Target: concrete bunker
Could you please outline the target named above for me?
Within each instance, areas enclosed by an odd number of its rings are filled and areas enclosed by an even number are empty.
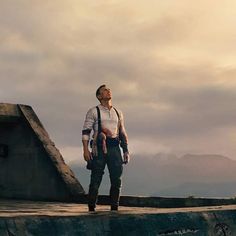
[[[84,196],[85,193],[81,185],[69,167],[65,163],[58,149],[57,149],[35,113],[31,107],[26,105],[0,103],[0,198],[10,198],[36,200],[63,201],[77,201]]]

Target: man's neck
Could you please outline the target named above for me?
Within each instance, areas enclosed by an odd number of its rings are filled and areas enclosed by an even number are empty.
[[[102,100],[100,101],[101,103],[101,105],[109,109],[109,111],[112,107],[112,103],[111,100],[106,101]]]

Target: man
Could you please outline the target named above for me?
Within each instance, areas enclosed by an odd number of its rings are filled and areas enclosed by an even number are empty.
[[[123,169],[122,163],[129,163],[128,140],[124,125],[124,120],[122,112],[117,110],[112,105],[112,94],[110,89],[105,85],[101,85],[96,92],[96,96],[100,103],[99,105],[90,109],[87,113],[82,132],[83,152],[84,158],[91,167],[91,176],[88,197],[88,205],[89,211],[95,211],[99,187],[101,183],[105,167],[107,164],[109,172],[111,185],[110,190],[110,196],[111,210],[118,210],[121,184],[121,177]],[[93,129],[93,134],[92,153],[90,152],[89,147],[90,134]],[[120,145],[123,150],[123,159],[122,159]]]

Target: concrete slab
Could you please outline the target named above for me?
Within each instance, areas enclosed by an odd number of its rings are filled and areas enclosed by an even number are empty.
[[[3,198],[0,202],[0,235],[3,236],[64,236],[66,235],[71,236],[83,235],[87,236],[126,235],[151,235],[170,236],[183,235],[188,236],[192,235],[197,236],[223,236],[236,235],[236,205],[183,208],[155,208],[121,207],[118,212],[111,212],[108,205],[99,205],[96,213],[91,213],[87,212],[87,206],[83,204],[52,202],[40,202],[13,200],[5,200]]]
[[[83,204],[70,203],[54,202],[29,201],[19,200],[6,200],[2,199],[0,202],[0,217],[8,217],[31,216],[60,216],[60,217],[85,215],[86,214],[92,215],[95,213],[89,213],[87,209],[87,205]],[[158,208],[128,207],[120,206],[119,211],[117,212],[110,212],[110,206],[106,205],[98,205],[97,208],[96,214],[108,214],[112,213],[121,214],[135,214],[133,215],[141,214],[159,214],[187,212],[201,212],[220,211],[224,211],[229,210],[236,211],[236,205],[228,205],[216,206],[200,207],[178,208]]]

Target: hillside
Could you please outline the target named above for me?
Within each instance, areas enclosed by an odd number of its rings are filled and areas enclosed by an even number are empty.
[[[198,155],[188,154],[179,158],[173,154],[169,155],[160,153],[150,157],[146,157],[138,155],[133,156],[131,162],[126,166],[124,166],[123,186],[122,193],[126,195],[167,196],[189,196],[191,195],[203,197],[227,197],[236,195],[236,161],[224,156],[218,155]],[[76,175],[84,187],[88,186],[90,173],[85,168],[72,163],[71,166]],[[106,172],[100,193],[107,194],[109,186],[109,179]]]

